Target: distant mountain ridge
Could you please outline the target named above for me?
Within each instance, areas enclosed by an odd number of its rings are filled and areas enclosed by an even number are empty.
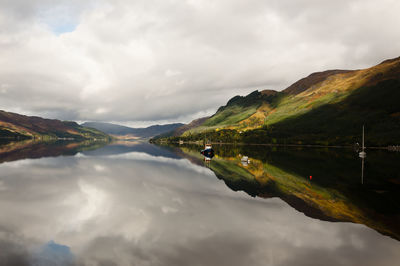
[[[183,125],[175,129],[176,130],[169,131],[163,134],[157,135],[157,137],[174,137],[182,135],[185,132],[192,129],[197,127],[204,123],[209,117],[203,117],[194,120],[187,124],[183,124]]]
[[[206,131],[208,137],[214,141],[256,143],[280,143],[329,145],[338,144],[353,144],[360,141],[359,137],[362,125],[366,124],[367,132],[366,141],[371,145],[386,145],[400,142],[400,57],[386,60],[375,66],[366,69],[356,70],[331,70],[314,73],[296,82],[284,90],[279,92],[273,90],[255,91],[246,96],[236,96],[230,99],[225,106],[221,106],[215,114],[200,124],[185,131],[178,137],[170,137],[166,140],[175,141],[179,139],[192,141],[203,139]]]
[[[0,110],[0,138],[19,139],[31,139],[29,138],[42,139],[67,138],[80,139],[109,139],[110,137],[106,134],[100,131],[93,129],[84,127],[79,125],[75,122],[67,121],[62,121],[55,119],[47,119],[35,116],[28,116]]]
[[[110,123],[100,122],[86,122],[82,124],[82,126],[96,129],[112,135],[119,136],[126,136],[130,135],[131,137],[144,138],[149,138],[172,131],[184,125],[185,124],[179,123],[168,124],[162,125],[155,125],[144,128],[133,128],[125,126]]]

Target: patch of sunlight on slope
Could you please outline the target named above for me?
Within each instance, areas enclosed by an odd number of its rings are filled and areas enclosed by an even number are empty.
[[[333,75],[329,77],[325,80],[311,87],[299,94],[286,96],[275,109],[270,112],[265,121],[268,126],[290,117],[300,116],[320,106],[327,104],[339,103],[357,89],[366,86],[372,86],[383,80],[391,78],[399,78],[400,60],[394,60],[367,69]]]
[[[269,114],[272,110],[272,109],[269,103],[264,102],[256,111],[256,112],[246,119],[242,120],[239,124],[238,129],[242,129],[242,128],[247,130],[249,129],[253,129],[261,127],[265,124],[265,120]]]
[[[258,107],[258,103],[257,105],[253,105],[248,107],[243,107],[235,105],[226,108],[209,119],[202,125],[206,126],[222,126],[235,124],[247,118],[256,112]]]
[[[211,130],[215,130],[219,128],[236,128],[240,127],[239,122],[253,115],[257,110],[259,104],[257,104],[247,107],[243,107],[235,105],[234,106],[230,106],[226,108],[222,111],[217,113],[212,117],[210,118],[202,125],[193,129],[187,131],[182,135],[185,136],[191,134],[195,134],[200,133]]]

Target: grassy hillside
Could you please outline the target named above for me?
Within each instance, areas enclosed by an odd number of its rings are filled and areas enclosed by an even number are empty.
[[[292,116],[259,130],[261,134],[268,133],[269,136],[279,139],[282,141],[286,138],[290,139],[294,142],[308,142],[319,140],[321,144],[351,144],[356,142],[360,142],[361,127],[365,123],[367,132],[366,140],[367,146],[379,146],[393,144],[400,144],[400,105],[397,100],[400,99],[400,80],[385,80],[373,86],[363,87],[355,91],[342,100],[319,106],[299,116]]]
[[[263,103],[272,103],[274,100],[279,98],[277,92],[273,91],[267,91],[261,92],[255,91],[250,94],[246,96],[236,96],[228,101],[227,105],[219,108],[216,114],[212,116],[203,122],[200,126],[188,130],[182,135],[186,135],[206,131],[211,129],[230,128],[242,128],[241,122],[249,118],[253,115],[258,112],[258,110],[262,109]]]
[[[32,116],[27,116],[0,110],[0,138],[15,139],[47,139],[66,138],[81,139],[79,140],[88,139],[99,139],[108,140],[110,137],[106,134],[95,129],[81,126],[74,122],[56,120],[54,119],[48,119]]]
[[[298,81],[281,92],[271,91],[256,91],[244,97],[238,96],[233,98],[202,124],[183,133],[181,139],[188,140],[203,139],[205,131],[212,141],[231,141],[253,143],[259,143],[334,144],[353,144],[360,141],[361,126],[365,123],[367,130],[367,145],[379,145],[400,144],[400,57],[395,59],[387,60],[376,66],[367,69],[350,71],[346,70],[335,70],[316,73]]]

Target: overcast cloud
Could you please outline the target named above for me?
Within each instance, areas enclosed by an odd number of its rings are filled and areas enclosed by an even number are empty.
[[[0,0],[0,109],[53,118],[82,121],[90,120],[115,121],[134,125],[142,121],[187,122],[191,119],[210,114],[234,95],[244,95],[256,89],[272,89],[281,90],[297,80],[315,71],[338,68],[362,68],[376,64],[385,59],[400,56],[400,2],[396,0],[341,0],[333,1],[311,0],[201,0],[92,0],[86,1],[68,0]]]

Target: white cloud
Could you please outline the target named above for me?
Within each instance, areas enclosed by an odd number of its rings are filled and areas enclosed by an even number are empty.
[[[1,92],[0,105],[2,109],[63,119],[119,121],[129,123],[136,121],[170,121],[195,118],[198,113],[213,110],[236,94],[245,94],[253,90],[267,88],[280,90],[311,72],[335,68],[358,68],[370,66],[383,60],[400,55],[400,32],[395,30],[400,27],[400,2],[394,0],[310,1],[253,1],[229,0],[216,1],[140,0],[59,1],[41,0],[30,1],[0,0],[0,84]]]

